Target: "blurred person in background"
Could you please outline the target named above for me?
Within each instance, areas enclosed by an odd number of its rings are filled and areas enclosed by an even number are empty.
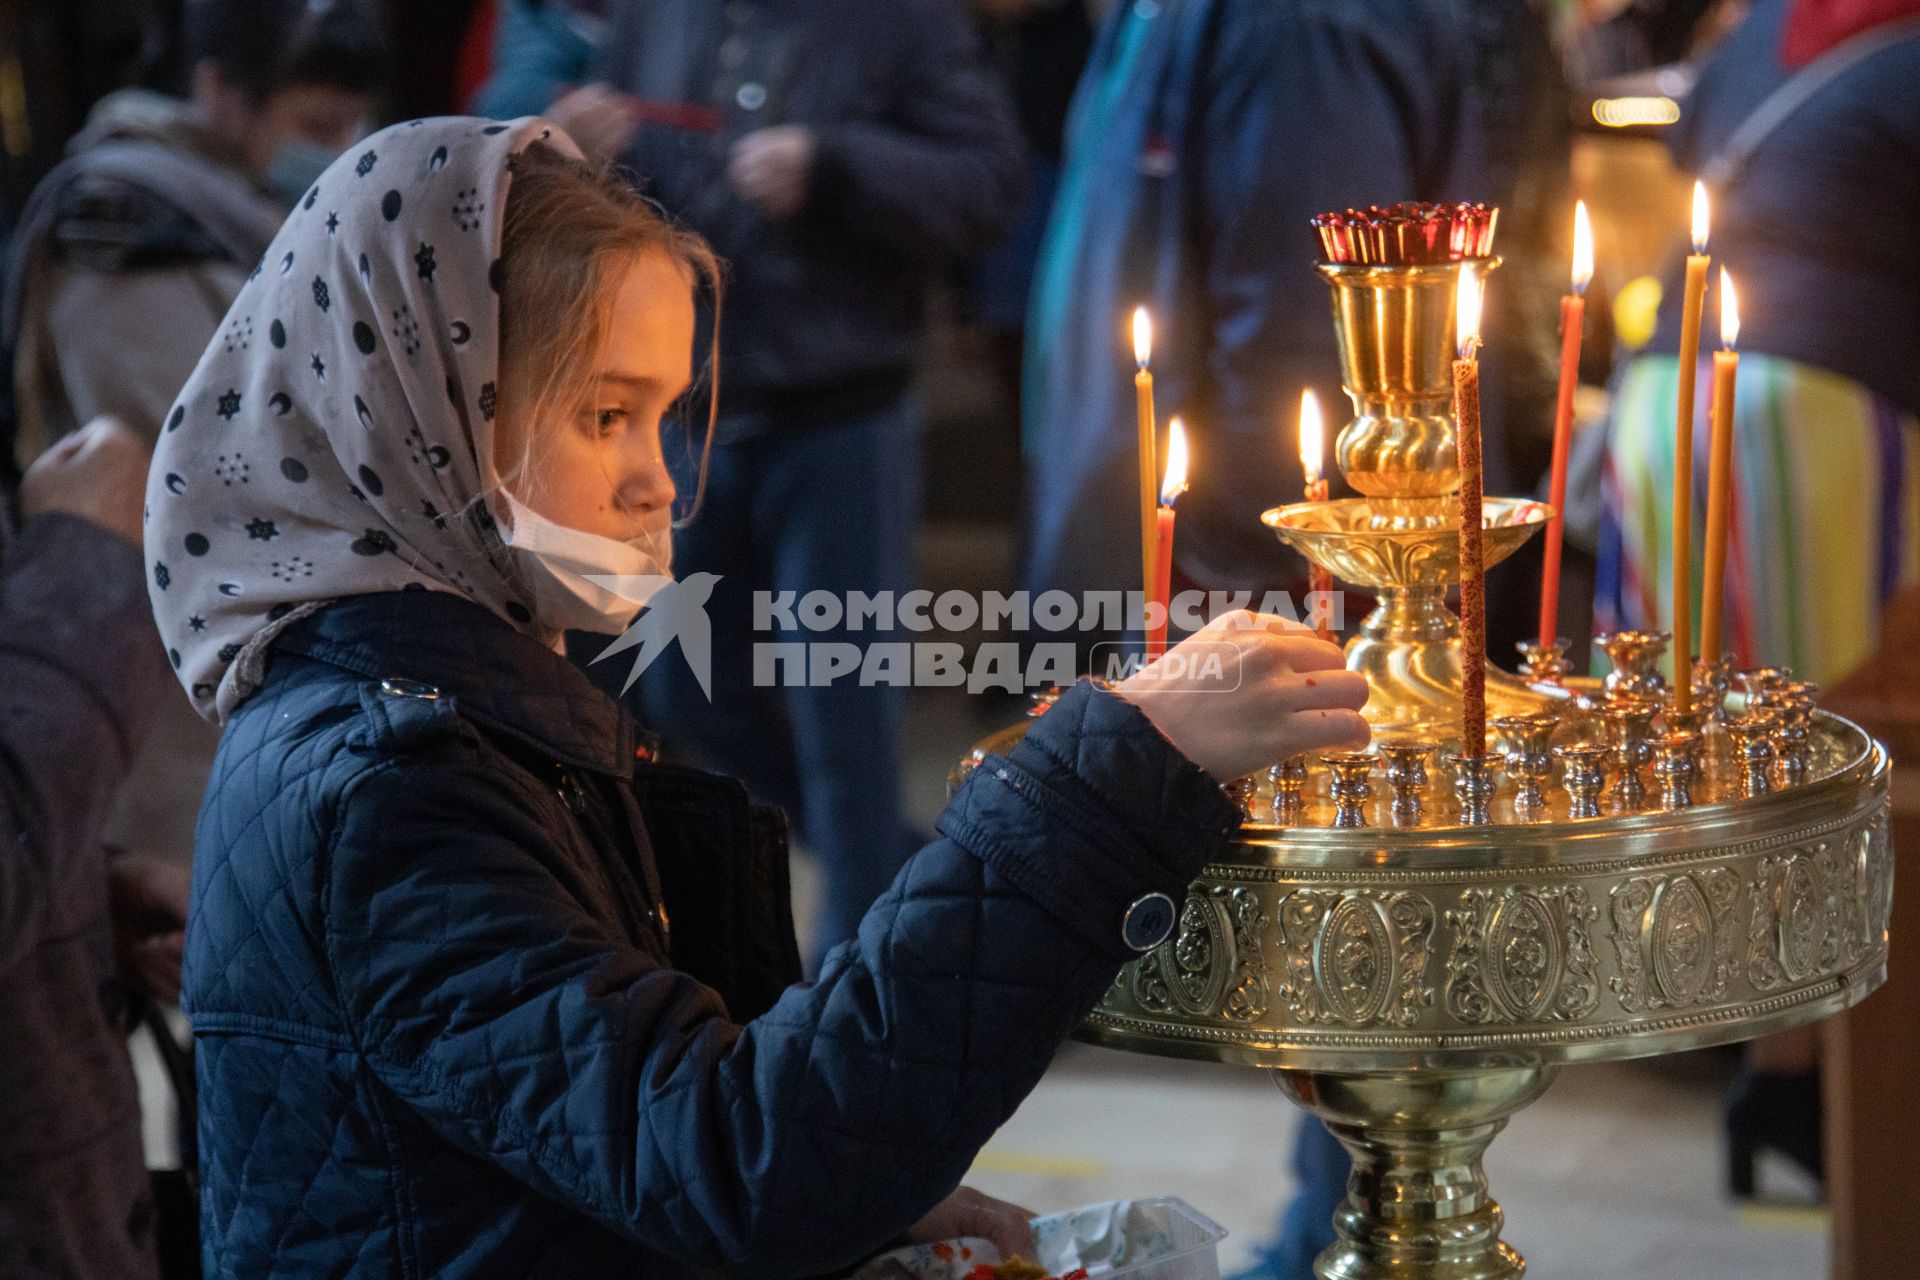
[[[1067,116],[1075,88],[1092,47],[1095,0],[968,0],[985,42],[989,62],[1007,86],[1028,151],[1028,192],[1020,213],[1002,245],[968,265],[963,284],[962,323],[981,340],[986,364],[995,379],[992,420],[985,431],[969,431],[968,451],[991,482],[974,500],[990,510],[997,497],[1008,519],[1018,515],[1021,486],[1011,482],[1019,473],[1019,401],[1030,288],[1040,246],[1060,181]]]
[[[1146,303],[1155,321],[1153,364],[1161,418],[1181,414],[1193,445],[1191,489],[1182,499],[1175,586],[1261,591],[1303,587],[1305,568],[1258,523],[1261,510],[1301,496],[1296,417],[1302,388],[1316,389],[1336,428],[1346,417],[1326,286],[1314,271],[1313,214],[1404,200],[1478,200],[1503,206],[1497,248],[1517,260],[1543,256],[1570,213],[1565,93],[1541,17],[1525,0],[1378,0],[1241,4],[1226,0],[1133,0],[1109,8],[1071,110],[1063,176],[1037,269],[1028,321],[1023,416],[1029,484],[1025,587],[1073,592],[1139,590],[1137,448],[1128,314]],[[1522,271],[1491,276],[1485,422],[1490,492],[1511,491],[1507,422],[1543,440],[1551,427],[1552,351],[1501,339],[1552,313],[1565,273]],[[1332,1210],[1343,1193],[1349,1160],[1323,1126],[1302,1124],[1293,1163],[1302,1187],[1258,1273],[1295,1280],[1332,1236]]]
[[[138,435],[123,423],[103,418],[64,439],[26,471],[18,495],[22,522],[0,559],[0,1021],[7,1048],[0,1060],[0,1274],[11,1280],[146,1280],[157,1275],[156,1234],[169,1229],[184,1236],[161,1247],[192,1259],[192,1218],[160,1223],[142,1156],[138,1098],[126,1044],[139,999],[178,1000],[187,890],[185,868],[132,855],[108,856],[101,835],[108,808],[163,697],[170,674],[149,613],[139,539],[148,452]]]
[[[1517,257],[1567,187],[1564,95],[1539,18],[1524,0],[1378,0],[1336,5],[1303,2],[1243,6],[1218,0],[1146,0],[1110,8],[1073,107],[1063,179],[1036,273],[1028,325],[1023,418],[1030,489],[1024,586],[1036,591],[1138,589],[1137,458],[1128,314],[1145,303],[1155,322],[1153,364],[1161,416],[1183,415],[1196,467],[1182,505],[1176,579],[1196,587],[1261,590],[1302,586],[1305,569],[1259,525],[1259,512],[1301,493],[1295,418],[1302,388],[1315,388],[1336,429],[1345,418],[1326,287],[1314,271],[1313,214],[1402,200],[1479,200],[1503,205],[1498,247]],[[1490,492],[1510,482],[1504,426],[1508,383],[1550,405],[1551,372],[1507,377],[1506,368],[1552,359],[1528,348],[1505,349],[1495,328],[1539,308],[1506,304],[1503,294],[1540,290],[1503,270],[1489,279],[1487,448]]]
[[[163,430],[166,412],[206,345],[222,331],[229,348],[284,342],[267,318],[225,313],[250,271],[282,269],[260,260],[287,209],[304,196],[327,160],[368,129],[386,73],[385,45],[371,0],[190,0],[150,31],[152,61],[175,65],[191,85],[185,99],[133,88],[107,96],[26,205],[10,249],[0,319],[16,391],[0,429],[0,453],[22,465],[60,446],[81,422],[108,413],[150,445]],[[161,692],[156,723],[106,815],[104,839],[127,849],[138,865],[163,864],[184,874],[217,737],[182,698]],[[166,1238],[176,1224],[190,1238],[194,1218],[164,1090],[148,1093],[148,1160],[157,1168]],[[172,1054],[165,1026],[156,1019],[134,1042],[144,1079],[160,1080],[159,1062]],[[198,1264],[191,1238],[176,1251],[183,1267]],[[63,563],[79,563],[85,548],[75,544]],[[154,641],[144,621],[135,634]]]
[[[1666,134],[1681,172],[1704,177],[1712,192],[1711,253],[1734,278],[1740,327],[1724,634],[1740,668],[1783,664],[1805,679],[1829,686],[1869,658],[1878,646],[1882,609],[1898,591],[1920,580],[1920,247],[1913,228],[1920,187],[1920,9],[1915,0],[1756,0],[1749,17],[1706,60],[1679,122]],[[1677,398],[1680,254],[1667,270],[1655,337],[1617,378],[1608,428],[1596,612],[1602,628],[1670,626],[1674,417]],[[1822,1169],[1815,1036],[1809,1029],[1755,1042],[1728,1102],[1729,1182],[1735,1194],[1752,1195],[1754,1154],[1764,1147],[1786,1154],[1817,1177]],[[1695,583],[1700,581],[1709,457],[1710,360],[1722,305],[1716,270],[1710,282],[1693,427]]]
[[[18,405],[14,451],[24,462],[97,413],[112,413],[153,440],[164,413],[284,215],[331,158],[369,128],[385,75],[385,49],[378,17],[364,0],[190,0],[183,12],[183,37],[192,88],[185,100],[137,88],[103,98],[68,148],[70,158],[40,183],[22,216],[8,266],[3,316],[15,371]],[[233,340],[269,340],[239,325]]]
[[[653,664],[638,689],[643,720],[672,727],[677,746],[698,762],[743,778],[758,796],[796,815],[804,843],[821,859],[827,887],[813,942],[814,960],[846,937],[916,844],[900,812],[903,689],[843,678],[829,687],[756,687],[752,646],[767,641],[886,643],[897,634],[888,629],[754,630],[753,593],[904,592],[911,584],[920,469],[920,411],[911,384],[930,283],[962,257],[990,247],[1020,210],[1025,161],[1013,113],[958,0],[827,0],[800,6],[766,0],[516,4],[502,13],[494,76],[475,108],[499,116],[546,109],[540,94],[560,92],[552,113],[591,153],[619,155],[667,212],[706,238],[729,265],[719,415],[700,515],[674,535],[675,565],[721,576],[707,605],[714,636],[711,699],[682,662]],[[685,494],[697,488],[692,472],[678,476]]]
[[[178,389],[224,320],[230,346],[283,341],[264,318],[225,315],[232,298],[260,261],[279,222],[331,156],[368,128],[387,65],[378,16],[361,0],[188,0],[179,37],[193,88],[185,100],[145,90],[124,90],[101,101],[64,162],[40,184],[23,215],[8,264],[0,315],[16,381],[8,452],[25,464],[95,415],[111,414],[152,444]],[[160,730],[136,767],[108,836],[141,853],[186,863],[213,739],[183,701],[168,700]]]

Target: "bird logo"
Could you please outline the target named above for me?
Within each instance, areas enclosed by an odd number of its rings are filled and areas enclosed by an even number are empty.
[[[705,696],[711,701],[711,624],[705,607],[721,575],[696,571],[679,580],[658,575],[586,575],[588,580],[621,597],[646,600],[646,607],[637,620],[591,661],[598,662],[627,649],[638,649],[631,670],[621,690],[623,694],[658,657],[677,640],[683,657]]]

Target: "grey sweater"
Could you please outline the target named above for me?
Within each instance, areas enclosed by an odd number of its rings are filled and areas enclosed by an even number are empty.
[[[144,589],[140,550],[135,545],[83,519],[55,513],[28,520],[0,568],[0,1275],[12,1280],[77,1277],[141,1280],[154,1275],[152,1202],[141,1150],[137,1096],[125,1044],[127,1002],[114,971],[101,826],[109,802],[125,777],[137,741],[171,681]]]

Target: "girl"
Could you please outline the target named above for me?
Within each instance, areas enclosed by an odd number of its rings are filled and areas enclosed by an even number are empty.
[[[1021,1247],[1020,1212],[953,1189],[1126,959],[1167,936],[1184,886],[1238,825],[1216,783],[1299,751],[1364,742],[1363,686],[1327,647],[1244,613],[1204,633],[1238,659],[1219,688],[1150,671],[1109,692],[1085,685],[1068,692],[1018,749],[979,768],[942,817],[943,838],[919,853],[811,986],[796,986],[781,850],[737,785],[648,763],[627,715],[557,651],[564,628],[618,632],[663,578],[673,500],[659,425],[691,383],[696,285],[713,280],[713,260],[539,121],[431,120],[385,130],[329,168],[287,221],[167,420],[148,487],[151,594],[171,661],[198,708],[226,728],[200,822],[184,1001],[197,1035],[206,1271],[212,1276],[807,1275],[845,1266],[897,1239],[981,1230]]]

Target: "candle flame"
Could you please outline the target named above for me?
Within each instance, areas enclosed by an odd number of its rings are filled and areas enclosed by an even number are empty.
[[[1316,483],[1321,479],[1324,463],[1324,422],[1316,396],[1310,388],[1302,392],[1299,420],[1299,444],[1300,456],[1307,483]]]
[[[1720,303],[1722,344],[1724,349],[1731,350],[1735,347],[1740,326],[1736,293],[1729,273],[1722,267],[1720,283],[1721,288]]]
[[[1594,274],[1594,253],[1593,236],[1588,212],[1583,200],[1575,202],[1573,248],[1571,279],[1573,294],[1583,295]]]
[[[1463,359],[1471,358],[1479,342],[1483,291],[1480,282],[1471,267],[1465,267],[1460,273],[1456,296],[1456,322],[1458,355]]]
[[[1710,217],[1709,201],[1704,183],[1697,180],[1694,185],[1692,207],[1691,237],[1694,253],[1699,254],[1706,254],[1708,245]]]
[[[1188,452],[1185,430],[1179,417],[1170,419],[1166,465],[1160,495],[1160,506],[1172,506],[1178,497],[1187,490]]]
[[[1149,311],[1145,306],[1137,306],[1133,313],[1132,322],[1133,344],[1136,361],[1141,370],[1147,368],[1150,361],[1152,342],[1152,323]]]

